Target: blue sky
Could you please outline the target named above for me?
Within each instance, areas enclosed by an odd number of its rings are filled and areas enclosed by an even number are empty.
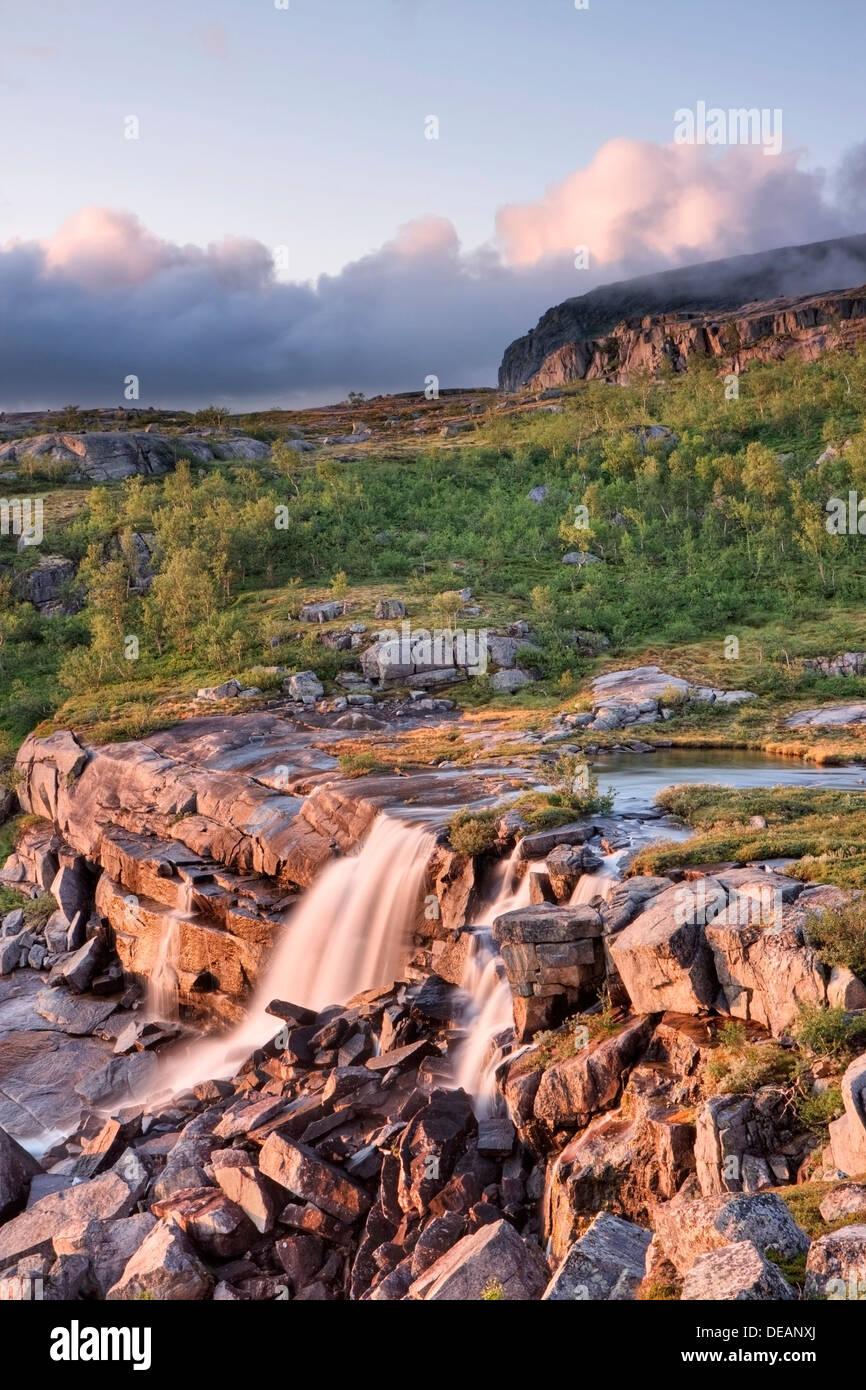
[[[229,232],[289,246],[294,279],[332,271],[388,239],[399,225],[426,212],[447,215],[468,247],[488,240],[497,206],[535,199],[614,135],[667,142],[674,110],[702,98],[715,104],[782,107],[787,147],[806,146],[810,163],[832,167],[845,147],[866,133],[866,85],[853,77],[863,56],[866,16],[861,0],[733,0],[712,7],[689,0],[590,0],[590,9],[577,12],[571,0],[291,0],[288,12],[265,0],[147,0],[147,4],[6,0],[3,29],[0,240],[46,236],[85,203],[132,209],[160,237],[204,244]],[[123,140],[122,119],[131,112],[141,119],[141,139]],[[439,142],[423,139],[423,118],[432,112],[441,119]]]

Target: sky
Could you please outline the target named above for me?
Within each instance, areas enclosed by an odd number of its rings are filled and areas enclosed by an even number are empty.
[[[731,0],[713,7],[690,0],[590,0],[582,10],[571,0],[286,0],[155,0],[133,7],[102,0],[3,0],[0,108],[0,408],[115,402],[129,373],[139,376],[142,403],[270,405],[330,400],[349,389],[411,389],[434,371],[445,385],[492,384],[502,349],[556,301],[631,272],[866,229],[866,87],[856,79],[866,37],[863,0]],[[784,134],[782,154],[767,156],[759,146],[677,146],[674,113],[698,104],[780,110]],[[574,268],[576,244],[589,246],[590,267]]]

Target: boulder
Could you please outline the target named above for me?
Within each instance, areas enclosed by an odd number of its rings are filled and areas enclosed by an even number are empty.
[[[852,1216],[862,1215],[866,1219],[866,1183],[844,1183],[830,1191],[821,1201],[819,1209],[822,1219],[828,1223]]]
[[[324,687],[314,672],[309,669],[292,675],[284,684],[284,689],[291,699],[299,700],[306,704],[313,704],[324,695]]]
[[[107,1221],[129,1216],[143,1193],[146,1181],[128,1182],[118,1172],[110,1171],[104,1175],[45,1196],[0,1228],[0,1268],[30,1254],[45,1254],[51,1250],[54,1239],[78,1234],[92,1220]]]
[[[25,1205],[32,1179],[43,1171],[39,1162],[34,1158],[4,1130],[0,1128],[0,1221],[4,1221],[11,1217]]]
[[[610,945],[611,957],[636,1012],[649,1014],[668,1010],[696,1014],[707,1011],[714,1004],[717,988],[705,926],[706,919],[727,902],[724,890],[716,879],[706,878],[695,884],[675,884],[652,898],[649,906],[617,935]]]
[[[377,601],[375,611],[375,617],[380,620],[392,620],[405,618],[407,613],[406,605],[402,600],[395,598],[382,598]]]
[[[725,1196],[695,1198],[679,1195],[670,1201],[656,1205],[654,1212],[654,1227],[663,1252],[681,1274],[686,1275],[701,1254],[744,1241],[752,1242],[763,1254],[770,1250],[784,1258],[793,1258],[809,1250],[809,1239],[795,1222],[786,1204],[774,1193],[760,1193],[754,1195],[729,1197]]]
[[[594,1219],[585,1234],[572,1245],[560,1263],[542,1297],[546,1301],[598,1300],[623,1301],[634,1298],[638,1287],[645,1275],[647,1253],[652,1237],[651,1232],[607,1212],[601,1212]]]
[[[493,936],[499,946],[514,1000],[515,1023],[520,1041],[525,1041],[533,1032],[557,1022],[576,1007],[593,999],[605,976],[604,948],[601,939],[601,918],[594,908],[583,905],[561,906],[539,903],[501,915],[493,922]]]
[[[213,1277],[197,1254],[190,1240],[178,1226],[170,1222],[160,1221],[151,1230],[126,1265],[120,1278],[108,1291],[106,1296],[109,1301],[133,1301],[145,1299],[160,1301],[181,1301],[207,1298],[213,1287]]]
[[[536,1119],[545,1125],[552,1134],[563,1129],[585,1128],[594,1114],[617,1104],[626,1071],[646,1049],[652,1033],[651,1019],[640,1019],[630,1023],[618,1034],[548,1067],[543,1073],[535,1099],[534,1112]]]
[[[275,1132],[267,1138],[261,1150],[259,1162],[260,1172],[291,1192],[302,1201],[311,1203],[327,1214],[350,1225],[367,1211],[371,1203],[369,1195],[361,1185],[350,1179],[337,1167],[321,1159],[315,1151],[306,1145],[288,1140]]]
[[[89,1281],[97,1298],[105,1299],[109,1289],[121,1279],[126,1266],[156,1224],[156,1218],[150,1211],[118,1219],[89,1221],[82,1229],[54,1238],[54,1250],[59,1255],[80,1255],[86,1257],[89,1267]]]
[[[523,686],[533,682],[534,678],[530,673],[515,667],[511,669],[502,669],[496,672],[491,679],[491,685],[493,690],[498,693],[513,694]]]
[[[866,1224],[853,1224],[816,1239],[810,1246],[807,1260],[804,1294],[807,1299],[862,1299],[866,1293]]]
[[[683,1301],[794,1301],[797,1295],[774,1264],[767,1260],[758,1248],[748,1239],[700,1255],[685,1277],[681,1297]]]
[[[850,1063],[844,1074],[841,1086],[844,1114],[829,1125],[830,1143],[834,1162],[839,1172],[852,1176],[866,1175],[866,1052]]]
[[[541,1298],[548,1279],[541,1251],[522,1239],[513,1226],[504,1220],[497,1220],[460,1240],[412,1282],[407,1293],[410,1299],[428,1301],[476,1301],[490,1298],[506,1301],[535,1301]]]

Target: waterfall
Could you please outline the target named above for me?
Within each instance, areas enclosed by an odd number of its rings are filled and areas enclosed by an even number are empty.
[[[604,857],[602,864],[597,871],[581,875],[569,900],[570,905],[588,904],[596,897],[600,897],[607,901],[610,897],[616,884],[621,880],[619,865],[625,851],[619,850]]]
[[[502,1056],[502,1049],[495,1039],[514,1024],[511,991],[489,929],[479,925],[479,917],[491,921],[508,911],[528,904],[531,863],[522,878],[516,878],[521,856],[519,843],[505,864],[500,867],[491,900],[475,913],[472,947],[465,966],[461,987],[468,999],[461,1023],[468,1033],[458,1051],[455,1062],[456,1083],[474,1097],[476,1112],[480,1117],[494,1113],[499,1099],[495,1077],[496,1069]]]
[[[182,922],[191,919],[193,915],[193,882],[184,880],[180,886],[178,906],[171,912],[168,924],[162,935],[153,969],[148,981],[146,1003],[146,1015],[149,1020],[162,1021],[176,1020],[179,1015],[179,992],[178,969],[180,926]]]
[[[171,1057],[160,1083],[176,1092],[204,1080],[230,1077],[256,1049],[270,1041],[279,1030],[279,1021],[265,1011],[271,1000],[280,999],[317,1010],[344,1002],[364,989],[387,985],[400,976],[416,913],[423,894],[427,865],[436,839],[426,826],[380,815],[358,853],[329,863],[292,914],[251,1001],[246,1018],[233,1030],[219,1038],[192,1045],[185,1055]]]

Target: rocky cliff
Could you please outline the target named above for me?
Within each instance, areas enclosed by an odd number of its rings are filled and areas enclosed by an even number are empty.
[[[593,343],[607,337],[618,324],[651,315],[723,313],[755,302],[814,294],[860,284],[866,279],[866,234],[700,264],[602,286],[549,309],[531,332],[511,343],[505,352],[499,373],[499,389],[513,391],[530,383],[551,355],[570,345]]]

